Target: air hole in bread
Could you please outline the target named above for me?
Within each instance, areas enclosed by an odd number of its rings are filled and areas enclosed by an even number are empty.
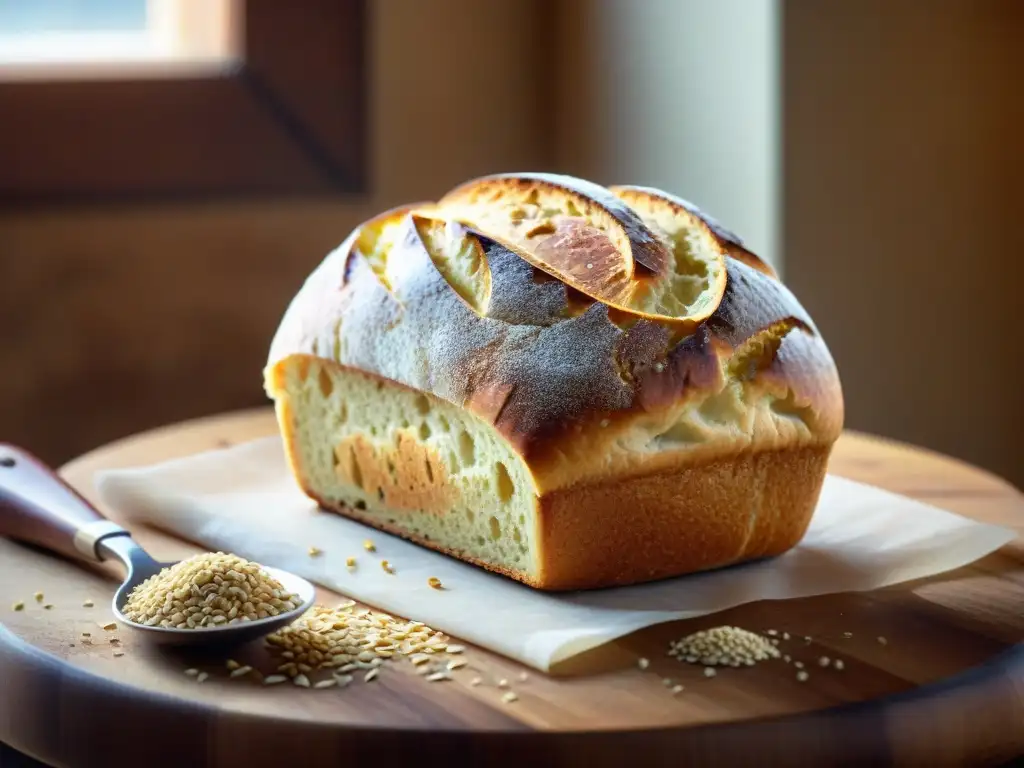
[[[429,439],[432,433],[431,429],[428,423],[424,421],[420,424],[419,429],[419,436],[422,441]]]
[[[366,502],[362,500],[357,500],[353,505],[354,509],[366,511],[367,507]]]
[[[518,527],[513,529],[512,536],[513,541],[517,544],[520,544],[522,540],[522,536]]]
[[[338,413],[338,418],[339,424],[345,424],[348,419],[348,410],[346,402],[341,402],[340,407]]]
[[[499,520],[495,516],[491,516],[488,521],[489,525],[490,536],[493,540],[497,540],[501,538],[501,528]]]
[[[305,383],[308,377],[310,365],[309,359],[301,359],[298,364],[297,373],[300,382]]]
[[[511,499],[515,492],[515,486],[504,463],[496,462],[497,490],[499,498],[502,503],[508,503]]]
[[[340,459],[336,451],[331,451],[332,468],[336,470],[340,463]]]
[[[324,398],[329,398],[333,391],[333,383],[329,374],[324,368],[320,368],[318,375],[318,384],[321,392]]]
[[[449,451],[449,464],[452,473],[458,473],[461,468],[459,460],[457,456],[454,451]]]
[[[363,475],[359,460],[354,449],[350,449],[352,470],[351,474],[353,483],[359,488],[363,488]]]
[[[396,467],[392,459],[388,458],[386,461],[386,465],[389,474],[394,480],[396,472],[395,474]]]
[[[666,430],[654,438],[652,447],[656,450],[668,450],[675,446],[681,446],[697,444],[703,442],[706,436],[700,426],[694,423],[690,413],[686,412],[673,424]]]
[[[470,523],[474,522],[475,518],[475,512],[471,509],[465,509],[465,515],[467,519]]]
[[[385,497],[385,495],[383,487],[378,486],[377,491],[378,498],[380,501],[384,501]]]
[[[415,399],[415,406],[418,413],[422,415],[426,415],[431,411],[430,403],[427,397],[421,394]]]
[[[411,424],[408,418],[403,418],[401,421],[401,428],[405,429],[409,428]]]
[[[461,431],[458,440],[459,455],[461,462],[467,466],[473,466],[476,460],[475,455],[475,443],[473,438],[467,431]]]
[[[440,425],[443,431],[447,432],[450,431],[450,424],[447,418],[443,414],[438,416]]]
[[[425,460],[425,466],[427,478],[429,483],[434,484],[434,473],[432,465],[429,459]]]

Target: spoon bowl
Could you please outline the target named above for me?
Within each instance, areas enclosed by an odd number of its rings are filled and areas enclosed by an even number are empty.
[[[114,596],[110,607],[117,622],[157,645],[222,646],[242,644],[267,635],[294,621],[311,607],[315,598],[315,588],[310,582],[286,571],[261,565],[265,571],[300,600],[293,610],[260,619],[193,629],[144,625],[128,619],[123,612],[129,596],[136,586],[175,563],[157,561],[132,539],[130,532],[109,520],[35,456],[12,445],[0,444],[0,534],[45,548],[55,553],[94,562],[116,559],[125,567],[126,577]]]

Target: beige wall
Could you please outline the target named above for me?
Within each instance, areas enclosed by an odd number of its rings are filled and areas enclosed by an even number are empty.
[[[1024,386],[1019,351],[1022,334],[1024,235],[1024,138],[1024,3],[1006,0],[866,0],[831,2],[788,0],[785,17],[785,223],[787,279],[818,320],[840,364],[852,426],[914,441],[989,467],[1024,486]]]
[[[499,40],[504,51],[529,51],[543,35],[534,2],[474,2],[470,0],[377,0],[368,4],[372,13],[372,194],[366,199],[195,205],[48,211],[0,215],[0,349],[4,374],[0,381],[0,439],[20,442],[56,462],[121,435],[181,418],[265,402],[260,379],[268,342],[285,304],[310,269],[366,215],[401,202],[429,198],[467,177],[496,170],[545,166],[547,147],[539,135],[543,124],[536,58],[494,53],[485,42]]]

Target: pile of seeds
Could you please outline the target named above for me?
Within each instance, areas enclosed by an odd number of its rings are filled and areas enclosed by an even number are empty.
[[[259,565],[233,555],[218,552],[197,555],[164,569],[137,586],[128,597],[123,613],[129,620],[149,626],[172,627],[182,629],[198,629],[254,620],[293,610],[300,602],[298,596],[290,593]]]
[[[264,680],[269,685],[290,678],[299,686],[309,686],[309,673],[324,669],[332,670],[334,678],[342,685],[352,682],[352,672],[362,671],[367,683],[376,677],[377,669],[384,661],[397,656],[406,656],[433,681],[449,678],[448,672],[464,665],[451,660],[445,669],[423,666],[437,654],[459,654],[465,649],[461,646],[448,644],[443,634],[435,631],[420,622],[399,620],[387,614],[376,612],[350,601],[335,608],[317,605],[301,617],[265,638],[273,653],[285,661],[276,669],[279,674],[268,677]]]
[[[699,631],[670,644],[669,655],[680,660],[709,667],[718,666],[728,666],[732,667],[751,666],[761,661],[778,658],[780,653],[771,640],[755,633],[732,626],[723,626]]]

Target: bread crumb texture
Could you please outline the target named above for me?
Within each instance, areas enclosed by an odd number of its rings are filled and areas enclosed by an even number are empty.
[[[842,393],[834,363],[812,320],[772,270],[731,233],[690,203],[663,191],[637,187],[601,187],[575,177],[518,173],[471,180],[431,203],[391,209],[362,224],[313,271],[288,308],[271,345],[264,385],[275,404],[292,469],[304,491],[324,507],[539,587],[565,589],[633,583],[776,554],[794,545],[806,530],[843,417]]]

